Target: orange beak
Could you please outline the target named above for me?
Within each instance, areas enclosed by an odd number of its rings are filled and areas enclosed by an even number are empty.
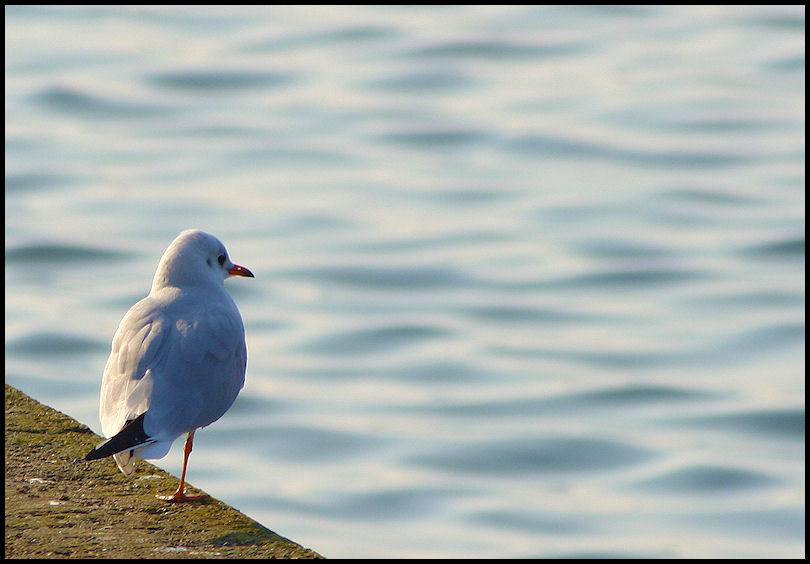
[[[233,268],[228,270],[229,276],[233,276],[254,277],[253,273],[245,267],[238,265],[233,264]]]

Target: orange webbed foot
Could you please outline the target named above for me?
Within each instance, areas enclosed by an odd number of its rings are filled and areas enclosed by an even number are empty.
[[[208,494],[204,494],[190,495],[185,493],[185,491],[178,490],[174,494],[168,495],[156,495],[155,497],[161,500],[171,503],[178,503],[198,500],[208,498]]]

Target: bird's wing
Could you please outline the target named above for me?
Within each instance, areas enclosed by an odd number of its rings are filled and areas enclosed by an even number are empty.
[[[147,297],[133,306],[123,318],[113,339],[111,353],[105,366],[101,389],[100,418],[104,435],[111,438],[122,430],[126,424],[147,411],[149,407],[154,383],[152,374],[169,345],[170,326],[151,298]]]
[[[209,424],[221,417],[232,404],[243,385],[247,358],[243,324],[232,300],[179,299],[169,305],[157,306],[158,301],[148,297],[134,306],[123,319],[113,340],[112,351],[106,366],[102,385],[101,410],[102,430],[107,437],[115,436],[128,422],[147,412],[143,422],[143,428],[148,437],[161,441],[172,441],[181,434]]]
[[[244,384],[247,354],[242,321],[237,309],[228,296],[228,301],[195,302],[194,306],[175,316],[169,334],[165,364],[153,372],[154,391],[146,423],[148,432],[151,425],[181,433],[205,426],[219,419],[233,403]]]

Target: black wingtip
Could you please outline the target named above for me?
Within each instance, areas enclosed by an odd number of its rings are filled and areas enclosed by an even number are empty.
[[[85,455],[84,460],[97,460],[106,456],[111,456],[108,454],[101,454],[101,447],[107,444],[107,440],[97,445],[89,452]],[[110,454],[115,454],[114,452]]]
[[[111,456],[120,452],[146,445],[156,441],[149,439],[151,438],[144,432],[143,425],[143,421],[146,414],[145,412],[135,419],[128,422],[116,435],[93,448],[84,458],[85,461],[95,460]]]

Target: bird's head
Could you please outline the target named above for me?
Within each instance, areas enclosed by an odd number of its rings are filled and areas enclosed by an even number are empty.
[[[233,276],[255,277],[250,270],[231,261],[224,245],[214,236],[199,230],[192,229],[181,232],[166,250],[161,259],[153,281],[153,290],[168,286],[183,287],[215,284],[221,286],[226,278]]]

